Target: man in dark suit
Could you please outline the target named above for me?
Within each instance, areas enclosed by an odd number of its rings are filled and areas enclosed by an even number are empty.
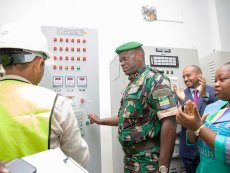
[[[206,85],[206,83],[205,79],[202,75],[202,71],[201,71],[200,67],[199,67],[195,65],[191,65],[186,67],[185,67],[183,71],[183,76],[184,82],[187,87],[185,90],[180,90],[175,86],[173,86],[174,91],[176,95],[176,100],[178,100],[180,105],[183,106],[186,102],[186,101],[190,100],[196,103],[199,111],[200,115],[203,115],[204,110],[207,105],[216,101],[216,98],[214,94],[214,88],[210,86]],[[182,159],[186,169],[186,173],[195,173],[198,165],[200,161],[198,150],[196,146],[188,146],[186,143],[186,130],[183,126],[181,129],[180,138],[180,147],[179,154]]]

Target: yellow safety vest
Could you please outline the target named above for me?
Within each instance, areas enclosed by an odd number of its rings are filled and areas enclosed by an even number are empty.
[[[22,157],[26,156],[49,149],[49,140],[51,125],[51,117],[54,105],[57,97],[56,93],[45,88],[39,87],[22,81],[14,80],[2,80],[0,83],[0,161],[9,161],[13,159],[18,157]]]

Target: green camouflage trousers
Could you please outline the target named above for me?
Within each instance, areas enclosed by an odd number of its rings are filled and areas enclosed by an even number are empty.
[[[159,152],[159,147],[155,148],[154,148],[147,150],[142,151],[130,157],[125,156],[124,161],[125,166],[124,167],[124,173],[155,173],[158,168]]]

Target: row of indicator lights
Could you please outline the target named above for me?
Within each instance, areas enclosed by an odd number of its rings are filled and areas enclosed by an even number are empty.
[[[57,51],[58,49],[58,47],[54,46],[53,49],[55,51]],[[65,51],[69,51],[69,48],[70,47],[65,47]],[[59,47],[60,52],[61,50],[62,52],[64,48],[63,47]],[[71,48],[70,49],[71,51],[75,51],[75,48],[73,47]],[[76,49],[79,53],[81,49],[80,48],[76,48]],[[86,48],[82,48],[83,52],[86,52]]]
[[[70,42],[74,43],[75,41],[75,39],[74,38],[68,39],[70,38],[65,38],[65,42],[68,42],[66,43]],[[59,43],[60,42],[64,42],[64,38],[59,38]],[[53,40],[55,42],[57,42],[58,40],[58,38],[55,37]],[[80,39],[76,39],[76,42],[79,43],[82,41]],[[84,39],[83,38],[82,43],[86,43],[86,39]]]
[[[63,68],[67,70],[69,69],[69,66],[68,65],[64,66],[60,65],[61,66],[53,65],[53,69],[58,69],[62,70]],[[73,70],[76,68],[73,66],[71,66],[70,69]],[[79,70],[80,70],[80,66],[77,66],[76,69]]]
[[[74,56],[68,57],[70,56],[65,56],[65,60],[69,60],[69,57],[73,62],[75,59],[75,58]],[[76,58],[77,61],[80,61],[80,57],[79,56],[77,57]],[[58,57],[56,56],[54,56],[54,60],[58,60]],[[59,56],[59,60],[63,60],[63,57],[61,56]],[[82,60],[85,61],[86,61],[86,57],[82,57]]]

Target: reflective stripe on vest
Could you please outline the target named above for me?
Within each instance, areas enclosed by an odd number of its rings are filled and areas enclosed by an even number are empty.
[[[25,82],[14,80],[4,80],[0,82],[0,160],[5,161],[9,161],[17,157],[22,157],[26,156],[49,149],[50,122],[53,108],[55,101],[56,93],[47,89],[30,84]]]

